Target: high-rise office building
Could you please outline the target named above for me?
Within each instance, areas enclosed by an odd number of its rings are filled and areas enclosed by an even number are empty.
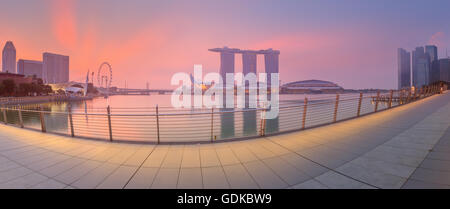
[[[399,48],[397,52],[398,60],[398,89],[409,88],[411,85],[411,63],[410,65],[411,58],[410,53],[405,50],[401,48]]]
[[[2,56],[2,72],[16,73],[16,50],[12,42],[11,41],[7,41],[3,49]]]
[[[424,47],[416,47],[416,48],[412,53],[412,64],[413,82],[413,86],[417,88],[419,88],[425,85],[428,85],[430,81],[430,69],[431,65],[430,60],[430,56],[427,52],[426,54]]]
[[[19,59],[17,63],[17,73],[20,74],[27,76],[36,76],[36,78],[42,78],[43,70],[43,64],[41,61],[27,60]]]
[[[42,77],[45,83],[51,84],[58,83],[65,83],[69,81],[69,57],[67,56],[49,53],[44,53],[43,56],[43,75]]]
[[[425,47],[425,53],[428,54],[428,55],[430,59],[430,67],[429,84],[431,84],[438,81],[439,79],[439,69],[438,52],[437,47],[433,45],[428,45],[426,46]]]
[[[438,60],[434,60],[436,61],[432,61],[430,69],[430,82],[428,83],[432,84],[436,82],[440,81],[440,61]]]
[[[415,84],[414,86],[419,88],[421,87],[429,84],[430,66],[429,58],[427,56],[424,56],[417,58],[416,63]]]
[[[450,82],[450,58],[445,58],[447,59],[440,59],[439,62],[439,67],[440,71],[439,80],[442,81]]]
[[[426,53],[430,56],[430,60],[431,62],[439,60],[438,59],[438,54],[437,47],[433,45],[429,45],[425,46],[425,53]]]

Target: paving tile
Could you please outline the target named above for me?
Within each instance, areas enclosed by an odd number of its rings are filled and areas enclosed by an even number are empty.
[[[62,189],[66,187],[67,187],[67,185],[60,182],[56,181],[52,179],[48,179],[31,187],[33,189]]]
[[[279,177],[268,167],[263,163],[260,161],[254,161],[252,162],[242,164],[246,167],[246,168],[249,173],[261,188],[266,189],[274,189],[287,188],[288,184],[285,182]]]
[[[280,157],[288,163],[292,165],[302,172],[311,177],[314,177],[322,174],[329,170],[323,166],[317,164],[299,156],[296,154],[293,153],[285,155],[284,155]]]
[[[259,188],[258,186],[246,170],[241,164],[235,164],[233,165],[223,166],[224,171],[230,185],[232,189],[254,189]]]
[[[421,168],[433,170],[440,171],[445,171],[450,172],[450,161],[440,160],[426,158],[420,165]]]
[[[158,171],[158,168],[154,168],[150,167],[149,168],[145,167],[141,167],[134,175],[125,187],[125,188],[130,189],[149,189],[151,186],[156,175]]]
[[[275,173],[282,179],[290,185],[295,185],[310,179],[311,177],[303,173],[293,166],[286,162],[282,159],[277,157],[273,158],[271,158],[263,160],[264,164],[268,166]]]
[[[249,162],[254,161],[259,159],[247,148],[245,147],[233,147],[232,150],[239,161],[243,163],[245,162]]]
[[[203,187],[206,189],[227,189],[230,187],[229,185],[223,169],[220,165],[215,167],[202,167]]]
[[[439,184],[428,182],[421,181],[412,179],[409,179],[402,187],[402,189],[450,189],[450,187],[449,185]]]
[[[48,178],[44,176],[37,173],[30,173],[30,174],[23,176],[7,182],[0,184],[0,188],[9,189],[26,189],[31,187],[39,183],[48,179]]]
[[[223,166],[227,165],[231,165],[240,163],[240,162],[231,149],[227,148],[220,148],[216,149],[217,156],[218,156],[220,161]]]
[[[221,164],[219,159],[216,153],[216,150],[214,149],[200,149],[200,154],[201,166],[203,167],[207,167],[220,166]]]
[[[413,173],[416,168],[417,167],[413,167],[400,164],[397,164],[380,160],[373,158],[360,157],[350,162],[370,170],[372,170],[405,178],[407,178]]]
[[[85,159],[82,159],[74,157],[61,162],[60,162],[40,170],[40,173],[49,177],[53,177],[74,167],[86,161]]]
[[[128,160],[136,151],[135,149],[125,149],[118,152],[107,161],[108,163],[117,164],[121,165],[122,164]]]
[[[177,186],[179,174],[179,169],[177,168],[160,168],[151,186],[152,189],[175,189]]]
[[[95,188],[106,189],[120,189],[124,188],[126,184],[130,179],[135,172],[137,168],[138,167],[125,166],[121,166],[118,168],[111,174],[99,185]]]
[[[119,166],[115,164],[105,163],[100,166],[87,173],[87,174],[83,176],[79,179],[70,185],[76,188],[85,189],[95,188],[116,170]]]
[[[361,167],[360,165],[352,163],[348,163],[344,165],[335,170],[346,175],[354,179],[361,181],[370,185],[378,188],[389,189],[397,189],[401,187],[407,179],[400,177],[380,172],[374,169],[369,169],[365,167]]]
[[[167,155],[168,149],[167,147],[156,147],[150,155],[144,162],[142,166],[147,167],[160,167],[166,155]]]
[[[202,177],[202,173],[200,168],[181,168],[180,171],[178,181],[177,188],[182,189],[199,189],[203,188]]]
[[[75,166],[70,169],[65,171],[66,172],[61,173],[54,177],[57,180],[64,183],[69,185],[80,178],[86,174],[90,171],[100,166],[101,164],[100,162],[94,161],[86,161],[76,166]]]
[[[26,175],[33,173],[33,171],[24,167],[18,167],[13,169],[12,169],[2,172],[0,172],[0,183],[2,183],[7,182]]]
[[[450,185],[450,172],[444,171],[439,171],[421,168],[417,168],[411,176],[410,179],[412,179],[427,182],[438,184]]]
[[[292,187],[290,188],[297,189],[327,189],[329,188],[319,182],[313,179],[312,179],[305,182],[295,185]]]
[[[200,153],[198,149],[194,149],[190,148],[191,149],[184,149],[183,155],[182,156],[182,160],[181,167],[184,168],[200,168],[201,166],[200,157]]]
[[[152,152],[154,148],[154,146],[147,146],[149,147],[142,148],[138,150],[123,163],[124,165],[133,166],[140,166],[149,156]]]
[[[329,188],[336,189],[358,189],[363,187],[367,185],[359,181],[357,181],[346,176],[337,173],[332,171],[329,171],[317,177],[315,177],[315,180],[319,182]]]

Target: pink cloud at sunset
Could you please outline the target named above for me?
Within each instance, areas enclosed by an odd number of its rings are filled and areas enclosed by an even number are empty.
[[[51,4],[52,4],[51,12],[52,26],[52,30],[54,35],[59,42],[65,47],[74,47],[77,43],[77,29],[75,5],[76,1],[74,0],[52,0]]]

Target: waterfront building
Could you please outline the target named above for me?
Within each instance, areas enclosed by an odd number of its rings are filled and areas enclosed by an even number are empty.
[[[0,83],[1,83],[5,80],[13,80],[16,86],[18,86],[23,83],[31,83],[34,81],[32,77],[27,77],[23,75],[19,74],[17,74],[6,72],[0,72]]]
[[[426,53],[430,56],[430,60],[431,62],[436,61],[438,61],[438,54],[437,47],[433,45],[429,45],[425,46],[425,53]]]
[[[257,70],[257,54],[254,52],[247,51],[242,53],[243,72],[244,77],[245,76],[250,73],[254,73],[256,76]],[[250,85],[249,81],[246,81],[245,84],[245,88],[246,86],[247,90]]]
[[[33,77],[34,76],[37,78],[42,78],[43,63],[41,61],[27,60],[19,59],[17,63],[17,73],[22,75],[29,76]]]
[[[449,82],[450,84],[450,58],[446,58],[444,59],[440,59],[439,62],[439,80],[442,81]]]
[[[16,50],[12,42],[11,41],[7,41],[3,49],[2,54],[2,72],[7,73],[7,72],[12,73],[16,73]]]
[[[430,69],[429,80],[429,84],[431,84],[438,81],[440,76],[439,75],[439,68],[438,51],[436,46],[432,45],[428,45],[426,46],[425,47],[425,52],[430,58]]]
[[[413,82],[413,86],[417,88],[419,88],[425,85],[428,85],[430,80],[430,56],[427,52],[426,54],[424,47],[416,47],[412,54],[412,60]]]
[[[409,88],[411,85],[411,66],[410,61],[411,63],[411,57],[410,53],[405,50],[401,48],[399,48],[397,53],[398,57],[398,89]]]
[[[51,84],[60,83],[65,83],[69,81],[69,56],[59,55],[60,54],[47,53],[47,52],[43,54],[43,68],[42,73],[43,71],[42,77],[45,83]]]
[[[416,60],[416,66],[415,81],[416,81],[414,86],[418,88],[429,84],[430,66],[429,58],[425,56],[426,57],[421,57]]]
[[[209,51],[216,52],[220,52],[220,74],[224,81],[224,87],[225,83],[226,73],[235,73],[235,54],[243,54],[243,74],[245,75],[249,73],[256,73],[256,69],[257,57],[258,54],[263,54],[265,59],[265,71],[268,75],[267,80],[267,84],[270,88],[271,80],[271,73],[279,73],[279,57],[280,51],[271,49],[263,50],[244,50],[233,48],[224,47],[222,48],[217,48],[209,49]]]
[[[265,70],[267,74],[267,83],[268,87],[271,87],[271,81],[272,83],[271,74],[274,73],[279,73],[279,55],[280,53],[281,52],[270,49],[264,51],[265,63]]]
[[[438,60],[431,62],[430,75],[430,82],[428,83],[432,84],[436,82],[440,81],[440,61]]]
[[[281,93],[294,94],[317,93],[340,93],[344,91],[344,88],[334,83],[329,81],[317,80],[303,80],[305,81],[300,81],[292,82],[285,84],[281,86]]]

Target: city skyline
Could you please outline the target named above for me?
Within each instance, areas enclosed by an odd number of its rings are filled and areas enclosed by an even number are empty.
[[[129,4],[122,1],[52,1],[36,2],[23,0],[1,2],[10,9],[0,14],[0,25],[4,33],[0,34],[0,45],[4,45],[8,40],[14,41],[17,51],[17,59],[40,60],[42,51],[50,51],[71,56],[70,78],[79,81],[84,77],[88,69],[94,72],[103,61],[111,62],[116,76],[113,85],[123,86],[126,78],[130,88],[144,88],[148,80],[151,87],[170,88],[170,76],[176,72],[191,72],[194,64],[203,64],[205,71],[218,72],[220,65],[219,58],[206,50],[212,47],[226,46],[246,49],[259,48],[263,49],[272,48],[282,51],[280,58],[280,76],[283,84],[292,81],[314,79],[328,80],[337,83],[346,88],[397,88],[397,68],[396,49],[400,47],[410,50],[416,46],[432,44],[438,46],[440,58],[446,55],[445,50],[449,43],[449,29],[445,27],[445,19],[450,16],[445,9],[449,2],[441,1],[433,5],[418,1],[414,4],[409,4],[410,1],[382,2],[346,1],[341,4],[328,1],[286,1],[274,3],[270,1],[249,2],[223,1],[211,3],[204,1],[192,1],[188,4],[178,1],[162,1],[158,2],[138,1]],[[257,72],[264,72],[264,60],[258,59]],[[235,65],[236,71],[242,71],[242,64],[238,58]],[[30,17],[42,24],[33,25],[28,24]],[[417,12],[423,15],[419,21],[415,21]],[[384,8],[382,4],[389,4],[390,8]],[[24,8],[24,2],[30,7]]]

